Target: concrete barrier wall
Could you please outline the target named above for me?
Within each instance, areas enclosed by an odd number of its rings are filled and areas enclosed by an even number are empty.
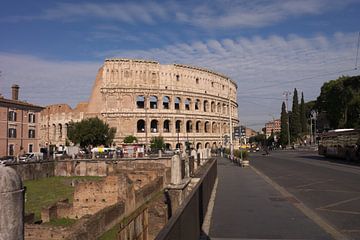
[[[211,194],[213,188],[217,177],[217,164],[215,159],[210,159],[204,166],[195,176],[201,178],[189,196],[184,201],[176,211],[164,228],[160,232],[156,238],[156,240],[179,240],[183,239],[192,240],[198,240],[200,237],[201,229],[204,219]]]

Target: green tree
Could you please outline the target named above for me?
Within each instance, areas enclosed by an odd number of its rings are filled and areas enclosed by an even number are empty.
[[[124,138],[124,143],[131,143],[138,142],[138,141],[137,137],[136,137],[132,135],[129,135]]]
[[[360,92],[360,76],[355,76],[351,77],[347,76],[342,76],[336,80],[332,80],[323,84],[320,95],[317,99],[316,106],[320,114],[325,116],[329,124],[329,127],[333,129],[346,127],[347,128],[355,128],[360,126],[359,116],[360,112],[359,104]]]
[[[301,128],[301,132],[306,134],[307,130],[307,122],[306,111],[306,107],[305,105],[303,91],[301,94],[300,112],[300,118]]]
[[[281,117],[280,119],[281,123],[281,127],[279,143],[283,146],[286,146],[288,143],[288,115],[286,111],[286,106],[284,101],[282,104],[281,113]]]
[[[159,150],[163,150],[165,148],[165,144],[164,140],[162,136],[158,136],[160,137],[152,137],[152,139],[150,141],[150,145],[151,149],[153,152],[157,152]]]
[[[92,147],[101,145],[110,146],[115,136],[116,130],[115,128],[110,128],[108,124],[103,122],[102,120],[97,117],[93,118],[84,119],[79,122],[70,122],[68,128],[67,135],[68,139],[74,143],[79,145],[84,148]]]
[[[300,114],[299,108],[298,97],[297,89],[296,88],[294,89],[293,100],[292,109],[290,125],[290,131],[291,141],[293,142],[297,140],[301,131]]]

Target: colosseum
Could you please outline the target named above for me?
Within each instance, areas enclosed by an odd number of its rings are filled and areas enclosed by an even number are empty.
[[[41,122],[43,145],[64,145],[66,140],[66,133],[67,125],[71,120],[78,121],[84,118],[96,116],[100,117],[117,130],[114,143],[120,145],[126,135],[135,135],[140,143],[149,145],[151,138],[157,136],[163,136],[167,146],[171,149],[183,147],[186,141],[190,142],[194,148],[225,146],[225,137],[229,135],[231,121],[233,126],[239,125],[238,114],[238,105],[236,101],[237,84],[226,76],[209,70],[192,66],[176,64],[164,65],[154,61],[115,58],[106,60],[99,70],[88,102],[79,104],[76,108],[72,109],[66,104],[57,104],[46,107],[42,112]]]

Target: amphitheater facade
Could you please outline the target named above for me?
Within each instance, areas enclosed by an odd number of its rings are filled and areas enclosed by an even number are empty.
[[[41,122],[43,145],[65,145],[67,124],[72,120],[79,121],[84,118],[98,116],[107,122],[110,126],[118,129],[114,141],[117,146],[123,142],[124,136],[133,135],[137,137],[140,143],[149,144],[152,137],[163,136],[168,147],[173,149],[178,147],[182,148],[187,141],[197,148],[224,146],[225,142],[225,137],[230,131],[230,117],[233,126],[237,126],[239,122],[238,117],[238,105],[236,101],[237,86],[234,81],[221,74],[201,68],[179,64],[163,65],[155,61],[151,61],[127,59],[106,59],[103,65],[99,70],[88,102],[79,104],[75,109],[71,109],[67,104],[57,104],[49,106],[42,111]]]

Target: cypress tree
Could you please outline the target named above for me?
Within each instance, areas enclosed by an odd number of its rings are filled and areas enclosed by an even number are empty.
[[[301,95],[300,113],[301,130],[302,133],[306,134],[307,130],[307,122],[305,106],[303,91]]]
[[[298,95],[296,87],[294,90],[293,99],[292,109],[290,131],[291,134],[290,135],[292,139],[291,141],[293,142],[297,140],[301,131],[300,112],[299,110]]]
[[[286,111],[286,109],[285,102],[282,103],[281,114],[281,119],[280,117],[281,124],[280,139],[280,143],[282,146],[286,146],[288,143],[288,115]]]

